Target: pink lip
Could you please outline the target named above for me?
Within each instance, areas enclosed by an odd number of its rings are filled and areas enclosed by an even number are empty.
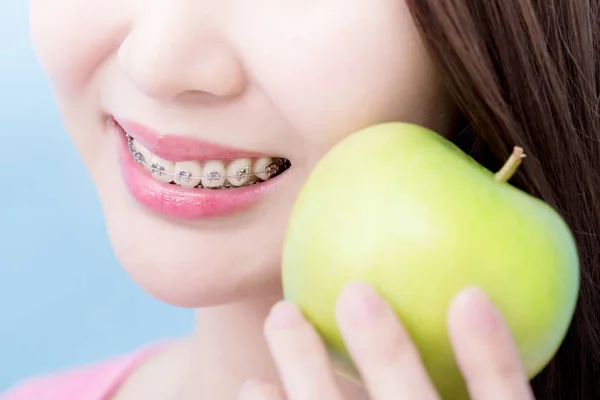
[[[179,186],[158,181],[152,177],[150,173],[137,164],[130,153],[127,140],[122,129],[116,124],[116,134],[118,138],[118,149],[124,182],[128,191],[140,204],[157,213],[171,218],[189,220],[198,220],[228,215],[245,210],[258,202],[276,187],[280,180],[281,175],[259,184],[230,189],[217,190],[211,189],[190,189]]]
[[[260,153],[221,146],[216,144],[196,139],[189,138],[174,134],[162,133],[153,130],[149,128],[133,122],[114,117],[115,122],[128,134],[140,143],[146,147],[154,154],[160,158],[176,162],[179,161],[215,159],[222,160],[230,160],[244,158],[258,158],[266,155]]]

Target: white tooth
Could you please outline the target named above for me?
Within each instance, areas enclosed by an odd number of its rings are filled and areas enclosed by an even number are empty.
[[[273,163],[273,162],[272,158],[268,157],[261,157],[255,161],[253,166],[252,168],[252,172],[259,178],[264,181],[270,178],[270,174],[269,174],[265,171],[266,167]]]
[[[152,155],[150,164],[152,165],[152,176],[156,179],[162,182],[168,183],[173,181],[173,176],[165,173],[173,173],[175,169],[175,163],[171,161],[164,160],[155,155]]]
[[[234,160],[228,164],[227,171],[228,181],[234,186],[240,186],[248,182],[251,172],[252,159],[247,158]]]
[[[220,161],[216,160],[209,160],[204,163],[203,171],[202,184],[205,187],[210,188],[214,188],[222,186],[224,184],[226,171],[224,163]]]
[[[140,143],[135,140],[133,140],[133,149],[143,155],[145,163],[149,164],[152,156],[150,150]]]
[[[202,167],[200,161],[185,161],[175,163],[175,175],[174,182],[178,184],[183,187],[190,188],[196,187],[200,183],[202,174]]]

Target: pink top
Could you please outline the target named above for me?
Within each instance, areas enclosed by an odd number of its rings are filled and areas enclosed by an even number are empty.
[[[149,357],[157,352],[160,346],[152,346],[143,348],[130,354],[85,367],[33,378],[26,380],[0,396],[0,400],[108,400],[132,372],[138,366]]]

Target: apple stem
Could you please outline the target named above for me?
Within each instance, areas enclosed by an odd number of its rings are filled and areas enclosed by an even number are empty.
[[[526,156],[523,151],[523,148],[515,146],[512,153],[509,158],[503,166],[495,175],[495,179],[500,182],[508,182],[515,173],[520,165],[522,161]]]

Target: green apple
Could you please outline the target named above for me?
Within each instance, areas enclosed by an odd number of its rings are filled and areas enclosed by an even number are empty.
[[[579,290],[579,260],[575,241],[566,223],[548,204],[506,183],[520,163],[519,147],[502,170],[495,174],[483,167],[445,138],[423,127],[406,123],[386,123],[367,128],[344,139],[321,159],[306,181],[293,208],[283,250],[282,275],[285,298],[299,305],[323,338],[339,371],[358,377],[345,348],[334,317],[334,305],[344,285],[350,281],[361,280],[370,283],[393,307],[411,335],[436,386],[445,399],[467,398],[464,382],[457,367],[447,333],[446,314],[450,301],[464,286],[475,285],[483,289],[502,313],[512,331],[529,378],[540,372],[554,355],[563,340],[573,315]]]

